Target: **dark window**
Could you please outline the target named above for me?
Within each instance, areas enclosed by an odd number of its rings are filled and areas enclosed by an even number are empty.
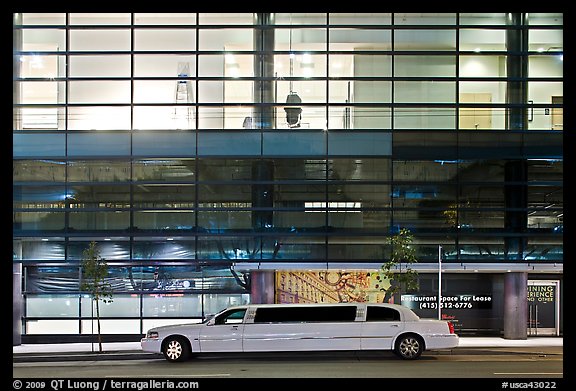
[[[356,306],[304,306],[300,307],[288,307],[266,308],[258,308],[256,314],[254,322],[257,323],[284,322],[337,322],[354,321],[356,317]]]
[[[367,321],[400,321],[400,314],[397,310],[390,308],[386,307],[372,306],[368,306],[367,313]]]

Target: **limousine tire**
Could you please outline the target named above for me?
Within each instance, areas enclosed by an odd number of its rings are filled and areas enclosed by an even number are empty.
[[[190,349],[188,342],[184,337],[178,336],[172,336],[165,339],[162,349],[163,354],[166,359],[171,362],[182,362],[188,360],[191,354]]]
[[[395,346],[394,353],[401,358],[407,360],[413,360],[419,358],[424,350],[424,343],[423,339],[419,336],[414,334],[405,334],[398,338]]]

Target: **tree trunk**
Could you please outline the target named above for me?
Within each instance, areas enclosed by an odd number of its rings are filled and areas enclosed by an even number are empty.
[[[102,348],[101,329],[100,321],[99,306],[99,300],[96,300],[96,306],[97,326],[98,337],[99,349],[100,354],[102,352]]]

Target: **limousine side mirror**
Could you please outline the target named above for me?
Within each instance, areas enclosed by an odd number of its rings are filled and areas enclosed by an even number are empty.
[[[208,320],[207,325],[207,326],[211,326],[215,325],[215,317],[212,317],[212,318]]]

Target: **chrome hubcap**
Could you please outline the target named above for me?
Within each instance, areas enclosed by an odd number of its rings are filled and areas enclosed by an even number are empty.
[[[403,357],[413,357],[417,355],[420,349],[420,346],[419,341],[413,338],[407,338],[402,341],[400,345],[400,351]]]
[[[168,344],[166,351],[166,355],[172,360],[175,360],[179,358],[182,354],[182,347],[180,343],[176,341],[170,341]]]

